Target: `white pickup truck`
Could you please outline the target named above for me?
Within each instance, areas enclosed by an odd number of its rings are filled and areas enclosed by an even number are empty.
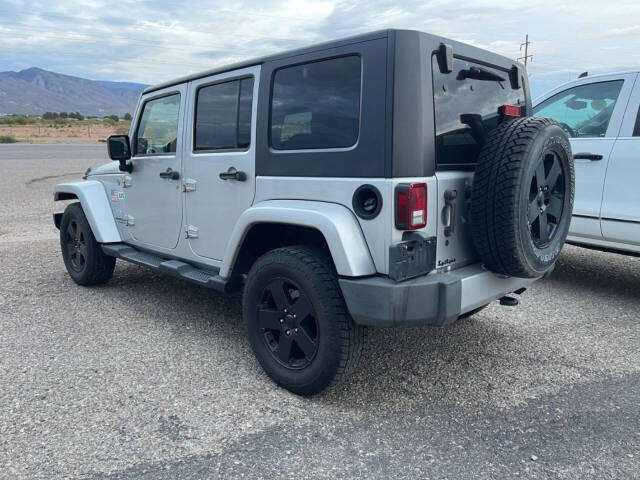
[[[640,178],[640,71],[627,72],[583,77],[555,88],[534,101],[534,116],[549,117],[558,121],[569,136],[575,162],[575,200],[572,220],[567,242],[622,253],[640,253],[640,189],[638,185]]]

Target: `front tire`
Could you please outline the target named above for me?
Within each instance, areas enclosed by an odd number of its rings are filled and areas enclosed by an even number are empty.
[[[116,259],[104,254],[99,243],[97,242],[82,208],[79,203],[74,203],[67,206],[62,217],[60,227],[60,241],[63,259],[68,272],[75,283],[85,286],[101,284],[108,282],[114,271]]]
[[[243,313],[249,340],[256,357],[267,374],[278,384],[294,393],[301,395],[313,395],[337,383],[355,369],[361,354],[364,337],[364,327],[355,324],[349,315],[337,281],[335,270],[329,258],[320,251],[304,246],[278,248],[265,254],[254,263],[246,279],[243,300]]]

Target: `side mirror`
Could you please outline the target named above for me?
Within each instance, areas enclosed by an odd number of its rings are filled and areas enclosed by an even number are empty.
[[[128,135],[112,135],[107,139],[108,152],[109,156],[112,160],[120,162],[120,171],[126,171],[131,173],[132,169],[132,165],[128,161],[131,157],[130,141]]]

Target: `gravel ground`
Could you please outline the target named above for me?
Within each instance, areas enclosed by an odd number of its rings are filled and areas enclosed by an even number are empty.
[[[75,286],[64,270],[53,220],[52,186],[57,182],[80,177],[86,168],[106,161],[105,145],[0,145],[0,193],[0,284],[0,478],[210,478],[215,477],[290,478],[575,478],[612,479],[640,478],[640,259],[566,246],[554,275],[528,289],[517,309],[495,305],[446,329],[427,328],[370,330],[360,368],[345,384],[312,399],[299,398],[275,386],[261,371],[244,336],[239,295],[229,297],[119,261],[112,282],[92,289]]]

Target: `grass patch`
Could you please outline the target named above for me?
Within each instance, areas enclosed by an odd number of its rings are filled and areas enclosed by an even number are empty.
[[[17,143],[18,141],[16,138],[10,135],[0,135],[0,144],[6,144],[13,143]]]

